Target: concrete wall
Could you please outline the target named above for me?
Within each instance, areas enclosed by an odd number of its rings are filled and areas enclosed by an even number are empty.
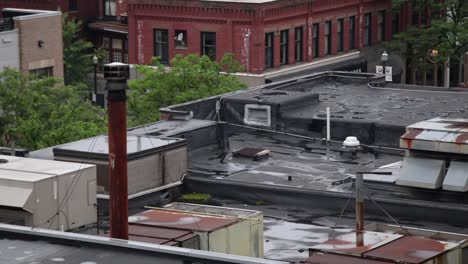
[[[28,73],[32,70],[48,67],[53,67],[53,76],[57,78],[63,78],[64,74],[63,69],[63,52],[62,29],[62,17],[60,13],[55,12],[53,13],[43,13],[35,15],[22,16],[14,18],[15,24],[15,28],[19,30],[20,53],[20,69],[24,72]],[[40,42],[44,43],[42,47],[38,44]]]
[[[2,71],[4,67],[19,68],[20,64],[19,47],[19,37],[18,30],[15,29],[10,31],[0,32],[0,71]]]

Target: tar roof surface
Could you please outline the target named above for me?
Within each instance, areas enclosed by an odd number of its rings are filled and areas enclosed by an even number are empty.
[[[276,84],[270,89],[263,89],[241,93],[226,97],[230,100],[236,99],[242,100],[254,98],[273,91],[316,92],[320,97],[320,103],[307,105],[288,112],[284,114],[283,119],[294,118],[326,118],[326,106],[331,108],[332,118],[343,119],[362,120],[368,122],[379,122],[392,125],[406,126],[424,120],[439,116],[446,117],[468,117],[468,92],[413,89],[392,88],[392,84],[388,84],[387,87],[372,88],[367,84],[367,80],[354,80],[350,78],[338,78],[334,79],[321,78],[313,80],[300,79],[282,84]]]
[[[355,171],[364,167],[369,170],[397,161],[402,160],[401,156],[385,155],[376,155],[372,153],[359,153],[356,158],[346,154],[340,155],[341,144],[332,145],[327,158],[327,147],[319,142],[310,141],[302,139],[279,135],[271,136],[246,132],[229,137],[231,151],[241,149],[245,147],[256,147],[270,150],[270,157],[263,161],[254,161],[248,158],[236,157],[223,155],[223,150],[219,149],[217,145],[208,146],[189,153],[189,171],[194,175],[201,175],[214,178],[282,186],[349,192],[349,186],[334,185],[334,183],[349,177],[353,175]],[[288,176],[292,176],[292,180],[288,181]]]

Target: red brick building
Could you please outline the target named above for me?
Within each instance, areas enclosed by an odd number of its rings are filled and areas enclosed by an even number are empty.
[[[166,63],[177,54],[204,54],[218,60],[226,53],[233,53],[249,72],[260,73],[267,69],[313,61],[317,59],[375,45],[383,41],[391,39],[392,32],[402,30],[408,17],[406,13],[396,14],[392,12],[391,0],[228,0],[127,0],[128,5],[129,47],[129,63],[148,64],[153,56],[160,56],[162,61]]]
[[[128,27],[126,23],[126,0],[0,0],[0,11],[4,8],[18,8],[42,10],[52,10],[50,11],[60,10],[64,13],[69,13],[70,17],[79,19],[83,21],[85,26],[84,32],[91,41],[93,41],[96,47],[102,47],[105,51],[104,63],[116,61],[123,62],[128,62],[128,46],[127,41]]]

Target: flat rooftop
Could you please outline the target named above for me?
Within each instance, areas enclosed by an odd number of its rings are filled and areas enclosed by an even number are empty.
[[[121,264],[134,263],[143,264],[164,263],[173,264],[196,263],[211,263],[215,264],[222,263],[248,263],[252,264],[283,263],[269,260],[223,254],[183,248],[152,244],[143,242],[127,241],[96,236],[31,228],[0,224],[0,252],[0,263],[18,264],[27,263],[40,263],[101,264]]]

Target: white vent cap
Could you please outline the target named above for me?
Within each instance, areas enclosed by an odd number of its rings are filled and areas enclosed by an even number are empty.
[[[360,146],[360,142],[358,141],[357,137],[351,136],[348,137],[347,136],[344,142],[343,141],[343,146],[346,147],[356,147]]]

